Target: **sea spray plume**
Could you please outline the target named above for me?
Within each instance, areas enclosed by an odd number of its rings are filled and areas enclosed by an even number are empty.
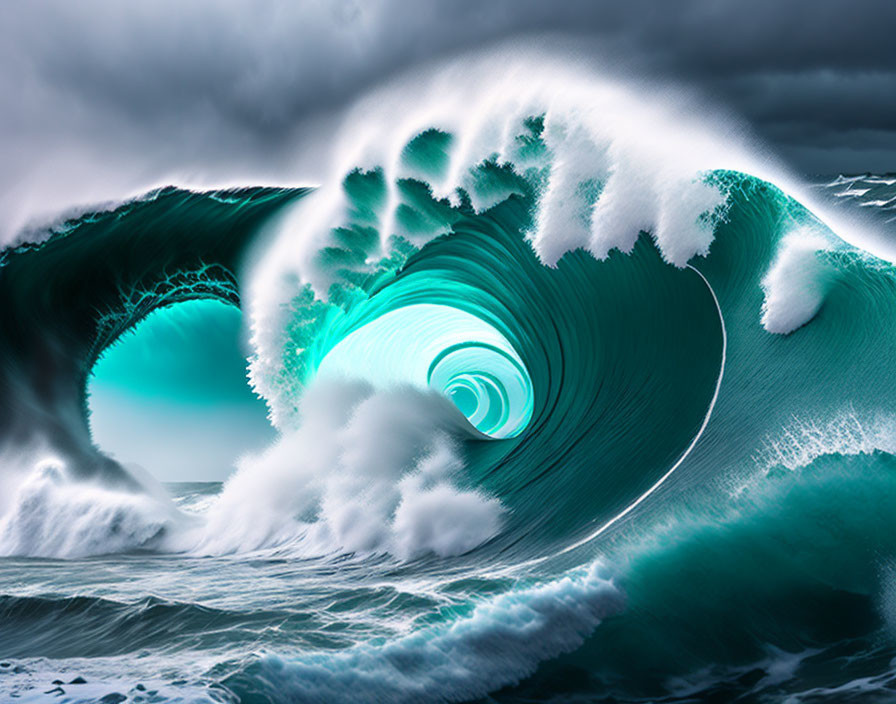
[[[595,217],[593,226],[612,234],[601,235],[598,257],[616,247],[627,250],[639,229],[648,229],[661,240],[669,239],[657,227],[661,208],[684,207],[694,218],[687,228],[699,227],[696,218],[708,208],[704,201],[699,209],[658,198],[664,190],[680,196],[680,186],[693,183],[701,191],[700,174],[711,169],[726,168],[761,174],[764,170],[736,128],[710,130],[669,95],[652,99],[594,72],[544,54],[527,61],[498,52],[456,61],[372,93],[348,113],[334,149],[328,176],[315,203],[284,226],[282,247],[270,259],[290,253],[286,268],[300,273],[323,296],[332,281],[309,260],[344,219],[346,203],[341,184],[346,173],[382,169],[388,195],[379,213],[381,246],[387,246],[399,201],[396,183],[401,178],[424,178],[436,199],[457,198],[457,188],[466,189],[476,211],[486,210],[497,202],[476,187],[475,168],[489,161],[523,171],[533,168],[550,170],[539,209],[544,212],[545,226],[532,234],[536,249],[548,262],[555,262],[562,253],[551,240],[564,228],[548,226],[553,213],[567,223],[584,216],[587,226],[565,248],[588,247],[591,235],[587,224],[592,207],[607,208],[606,218]],[[449,136],[441,168],[426,173],[403,157],[405,149],[421,132],[434,129]],[[531,143],[532,119],[544,119],[542,149]],[[649,204],[639,221],[629,226],[637,208],[624,206],[629,197]],[[670,252],[679,266],[707,245],[705,239],[690,251]],[[595,182],[589,196],[575,191],[588,180]],[[601,192],[620,192],[600,205]]]
[[[116,489],[71,473],[64,460],[48,456],[14,475],[5,462],[6,500],[0,508],[0,554],[69,558],[145,549],[202,554],[242,554],[260,551],[303,556],[343,553],[388,553],[403,561],[429,553],[445,557],[467,552],[498,534],[502,526],[504,510],[500,502],[469,485],[458,441],[476,434],[451,403],[439,395],[408,388],[376,393],[364,382],[330,381],[313,385],[303,399],[304,421],[261,455],[243,458],[222,493],[200,517],[180,512],[153,479],[132,469],[144,484],[142,491]],[[33,451],[24,455],[25,459],[41,455]]]
[[[237,473],[228,481],[218,501],[209,509],[196,546],[189,548],[194,553],[242,553],[260,549],[305,556],[339,553],[389,553],[403,560],[431,552],[444,557],[466,552],[495,536],[500,531],[503,509],[499,501],[467,486],[458,440],[475,434],[454,406],[438,394],[407,388],[376,392],[366,383],[329,380],[312,385],[301,401],[301,424],[289,430],[266,452],[240,460]],[[197,539],[193,533],[183,539]]]
[[[0,555],[37,557],[74,558],[144,549],[159,549],[170,531],[183,527],[189,522],[177,510],[161,489],[149,478],[141,476],[141,491],[106,486],[94,480],[87,480],[69,469],[63,459],[46,455],[21,476],[7,496],[5,506],[0,506]],[[29,453],[26,458],[39,457],[40,453]],[[3,472],[10,471],[7,463]]]

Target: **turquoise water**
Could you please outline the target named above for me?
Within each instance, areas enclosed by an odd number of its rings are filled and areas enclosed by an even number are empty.
[[[91,434],[95,443],[105,452],[124,462],[136,462],[162,481],[225,479],[235,459],[248,451],[261,449],[274,439],[263,402],[254,395],[248,385],[240,309],[216,300],[198,300],[156,310],[105,352],[93,368],[88,386]]]
[[[631,247],[571,246],[549,263],[538,241],[559,181],[543,116],[521,121],[510,160],[478,160],[449,198],[437,193],[459,138],[446,130],[423,130],[399,150],[404,177],[381,167],[348,170],[336,192],[344,207],[302,254],[306,268],[278,276],[298,235],[291,228],[316,214],[326,193],[267,188],[205,194],[171,189],[70,222],[42,244],[6,252],[0,283],[3,295],[5,492],[0,511],[0,693],[21,701],[414,702],[891,701],[896,690],[893,580],[896,423],[891,371],[896,360],[896,278],[892,265],[847,242],[778,186],[737,171],[713,170],[686,182],[680,201],[709,204],[696,222],[668,210],[663,221],[696,227],[693,251],[655,230],[626,232]],[[564,233],[589,224],[602,199],[614,195],[613,173],[587,174],[564,190]]]

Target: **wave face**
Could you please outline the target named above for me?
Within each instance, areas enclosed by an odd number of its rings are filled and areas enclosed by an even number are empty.
[[[892,264],[843,239],[823,210],[800,202],[737,140],[619,86],[556,64],[495,66],[481,59],[435,72],[425,93],[399,84],[358,104],[333,149],[332,178],[312,193],[291,188],[198,193],[172,189],[74,221],[44,242],[7,252],[0,271],[4,406],[0,568],[24,585],[0,596],[0,689],[35,700],[56,685],[66,697],[238,702],[681,701],[890,701],[893,693],[896,421],[890,378],[896,355],[896,278]],[[87,375],[102,351],[154,310],[197,298],[223,300],[247,311],[252,347],[248,375],[280,435],[268,450],[242,458],[226,483],[163,486],[101,454],[90,442],[84,399]],[[240,266],[254,238],[256,255],[242,276]],[[882,189],[894,187],[885,177],[864,176]]]

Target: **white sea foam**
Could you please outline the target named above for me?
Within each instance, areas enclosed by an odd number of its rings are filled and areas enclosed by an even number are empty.
[[[853,407],[846,407],[827,419],[823,420],[796,418],[778,434],[765,440],[763,449],[755,458],[762,469],[780,466],[794,471],[805,467],[821,456],[835,453],[845,455],[868,454],[878,450],[896,455],[896,419],[886,414],[869,415],[857,413]]]
[[[241,460],[236,474],[227,482],[218,501],[207,510],[205,525],[183,537],[179,548],[205,554],[239,553],[270,548],[300,555],[340,553],[388,553],[405,560],[429,552],[448,557],[471,550],[500,532],[504,509],[498,500],[463,486],[464,466],[452,439],[469,428],[454,406],[440,395],[407,388],[375,393],[368,384],[333,381],[314,385],[302,399],[302,425],[286,433],[267,451]]]
[[[850,188],[840,192],[834,194],[837,198],[848,197],[860,197],[868,193],[872,189],[868,188],[860,188],[856,189]]]
[[[113,489],[73,476],[62,459],[52,456],[37,459],[30,468],[22,473],[16,473],[15,488],[11,490],[0,514],[0,555],[14,555],[71,558],[100,554],[114,553],[159,546],[166,532],[179,525],[181,518],[172,504],[155,491],[143,492]]]
[[[818,254],[832,247],[831,240],[807,228],[801,228],[785,236],[781,241],[776,258],[762,282],[765,297],[762,308],[761,321],[764,328],[770,333],[787,334],[808,323],[818,312],[832,281],[833,269]]]
[[[468,485],[457,440],[474,432],[452,403],[440,395],[407,387],[377,392],[365,383],[330,380],[314,385],[302,400],[303,423],[258,455],[244,457],[218,497],[211,497],[201,513],[179,511],[160,487],[149,486],[143,491],[117,489],[71,474],[64,459],[19,452],[21,471],[13,472],[6,462],[4,500],[0,508],[0,554],[70,558],[143,549],[201,554],[242,554],[264,550],[302,556],[342,553],[389,554],[404,561],[429,553],[445,557],[469,551],[501,532],[505,511],[500,501]],[[153,482],[149,477],[137,476],[138,482]]]

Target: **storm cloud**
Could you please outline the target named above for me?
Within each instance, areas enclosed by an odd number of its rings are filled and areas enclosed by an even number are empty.
[[[4,3],[0,8],[0,155],[0,208],[7,232],[67,204],[115,198],[158,181],[289,180],[295,133],[323,123],[364,90],[409,67],[461,51],[522,37],[561,42],[613,73],[671,82],[692,89],[744,118],[795,170],[808,174],[896,169],[896,3],[880,0],[793,2],[696,0],[604,2],[510,0],[431,2],[388,0],[283,3],[165,2],[158,3],[66,2]]]

